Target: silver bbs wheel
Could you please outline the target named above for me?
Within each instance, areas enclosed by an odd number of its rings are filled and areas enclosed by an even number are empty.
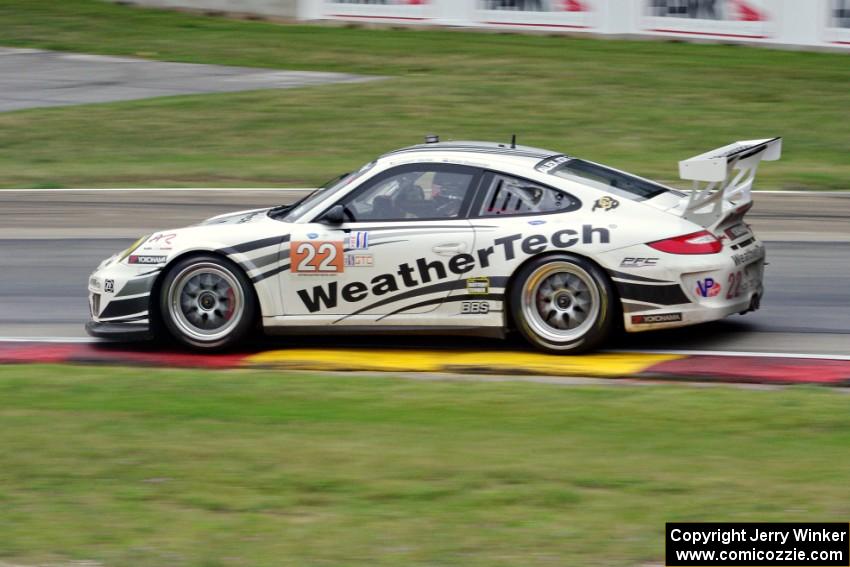
[[[171,319],[178,329],[188,338],[201,342],[213,342],[226,337],[240,322],[244,314],[246,302],[242,287],[235,275],[222,266],[212,263],[196,263],[183,268],[174,278],[167,291],[167,308]]]
[[[563,343],[576,340],[584,336],[593,326],[599,316],[601,303],[599,290],[592,276],[579,266],[573,263],[560,261],[553,261],[540,266],[529,275],[523,287],[521,297],[521,308],[523,317],[533,332],[542,339],[552,343]]]

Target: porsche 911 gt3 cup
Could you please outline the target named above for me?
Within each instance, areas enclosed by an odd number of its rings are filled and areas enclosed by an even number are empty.
[[[92,321],[86,325],[89,333],[100,338],[161,335],[193,348],[212,350],[232,346],[260,329],[270,334],[405,332],[497,336],[516,331],[540,350],[573,353],[598,347],[617,325],[631,332],[691,325],[757,309],[763,293],[764,247],[743,219],[752,205],[751,186],[760,161],[780,159],[781,138],[738,142],[680,162],[680,176],[695,183],[690,194],[609,167],[558,152],[510,144],[436,141],[393,151],[353,172],[342,176],[294,204],[218,216],[194,226],[150,234],[101,264],[88,281]]]

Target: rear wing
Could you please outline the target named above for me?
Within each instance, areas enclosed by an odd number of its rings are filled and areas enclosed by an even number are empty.
[[[694,181],[694,186],[684,210],[682,216],[705,227],[719,224],[732,211],[740,211],[752,202],[751,190],[760,161],[776,161],[781,157],[782,138],[778,137],[770,139],[740,141],[679,162],[680,178]],[[732,201],[734,205],[723,208],[726,201]]]

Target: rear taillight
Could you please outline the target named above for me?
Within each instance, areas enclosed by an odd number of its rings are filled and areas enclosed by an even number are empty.
[[[722,251],[722,243],[711,233],[707,231],[700,231],[694,233],[649,243],[648,246],[660,251],[673,254],[689,255],[702,254],[714,254]]]

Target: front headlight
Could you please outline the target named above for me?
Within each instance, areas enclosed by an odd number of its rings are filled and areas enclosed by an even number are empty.
[[[146,242],[151,235],[147,235],[140,238],[136,241],[129,247],[118,255],[116,262],[121,262],[127,258],[133,252],[145,242]]]

